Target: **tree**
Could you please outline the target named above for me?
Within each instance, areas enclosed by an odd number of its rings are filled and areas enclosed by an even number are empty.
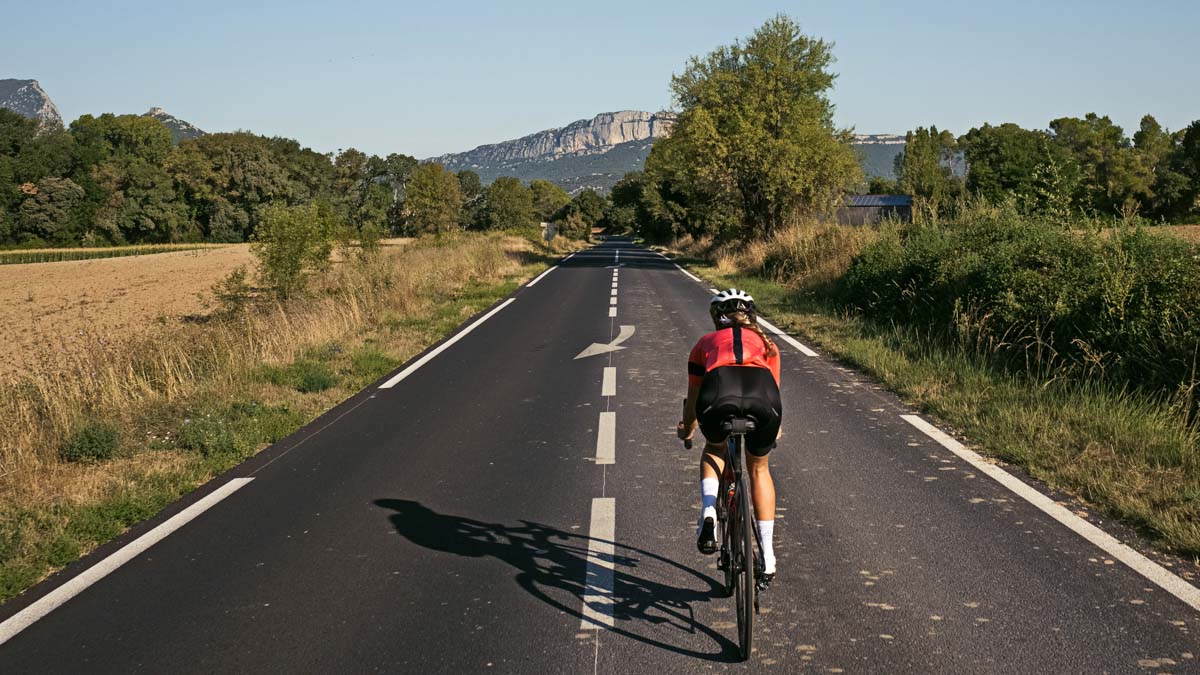
[[[1176,168],[1174,161],[1177,144],[1177,135],[1180,140],[1182,135],[1172,134],[1161,126],[1153,116],[1145,115],[1141,120],[1138,131],[1134,133],[1133,142],[1134,148],[1140,160],[1153,174],[1152,192],[1146,205],[1148,215],[1161,218],[1179,217],[1178,208],[1182,201],[1186,201],[1189,187],[1188,177]]]
[[[457,176],[437,163],[425,163],[415,168],[409,176],[405,196],[404,207],[407,214],[407,228],[416,233],[442,234],[456,229],[459,224],[459,214],[462,204],[462,198]]]
[[[476,172],[469,170],[463,170],[457,173],[463,204],[460,216],[460,225],[465,229],[473,227],[484,228],[483,213],[485,192],[480,178]]]
[[[745,42],[719,48],[703,58],[692,58],[684,72],[672,78],[672,91],[681,111],[671,136],[656,142],[646,168],[672,188],[686,195],[692,229],[698,229],[693,217],[699,214],[709,227],[732,227],[741,236],[766,236],[798,214],[831,212],[844,192],[861,180],[861,170],[849,141],[849,133],[833,127],[833,105],[827,97],[836,77],[829,69],[834,61],[830,44],[802,33],[798,24],[785,15],[778,15],[756,30]],[[721,222],[736,212],[737,222]]]
[[[1110,214],[1135,212],[1150,200],[1154,178],[1151,167],[1140,161],[1120,126],[1114,124],[1109,117],[1089,113],[1083,118],[1059,118],[1051,121],[1052,143],[1066,152],[1080,169],[1078,201],[1097,212]]]
[[[564,190],[550,181],[537,179],[530,182],[529,189],[531,193],[535,218],[542,222],[550,221],[565,205],[571,202],[571,196]]]
[[[265,284],[281,297],[288,297],[304,290],[311,273],[327,268],[332,250],[332,244],[338,220],[330,207],[313,203],[301,206],[268,205],[262,209],[261,220],[251,245],[251,252],[259,259],[259,275]]]
[[[37,183],[29,192],[28,196],[21,202],[17,225],[19,238],[25,240],[39,239],[59,244],[70,244],[77,234],[73,231],[71,213],[73,209],[84,197],[84,190],[70,179],[47,177]]]
[[[112,158],[92,168],[91,177],[108,196],[93,214],[94,222],[108,242],[165,242],[176,241],[185,236],[188,223],[186,206],[176,193],[174,182],[169,174],[160,166],[136,157]]]
[[[1172,207],[1172,213],[1179,218],[1195,218],[1200,216],[1200,119],[1192,122],[1180,135],[1177,148],[1172,152],[1171,168],[1186,179],[1187,187],[1181,193]]]
[[[952,172],[951,164],[957,151],[956,139],[947,131],[939,131],[933,126],[927,129],[922,127],[907,133],[905,149],[896,161],[899,188],[902,192],[914,196],[921,205],[936,214],[948,201],[962,193],[962,184]]]
[[[1013,123],[1006,123],[998,126],[987,124],[970,130],[957,141],[963,150],[968,167],[966,186],[968,192],[978,195],[992,202],[998,202],[1011,195],[1016,197],[1019,204],[1026,205],[1036,201],[1035,176],[1036,169],[1048,160],[1048,136],[1043,132],[1026,130]]]
[[[531,191],[523,185],[519,179],[512,177],[499,177],[487,188],[484,201],[484,226],[488,229],[522,229],[534,226],[533,198]]]

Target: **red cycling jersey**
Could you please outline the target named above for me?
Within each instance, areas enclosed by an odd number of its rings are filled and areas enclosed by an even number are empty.
[[[780,382],[780,356],[777,347],[768,357],[765,343],[755,331],[739,326],[734,326],[709,333],[702,337],[691,350],[688,362],[688,377],[689,385],[698,386],[707,372],[722,366],[744,366],[764,368],[770,371],[778,386]]]

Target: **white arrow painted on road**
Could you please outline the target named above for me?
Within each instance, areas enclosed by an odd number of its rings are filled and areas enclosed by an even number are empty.
[[[625,349],[620,345],[634,335],[635,331],[635,327],[631,325],[622,325],[619,330],[619,334],[611,343],[607,344],[594,343],[575,357],[575,360]]]

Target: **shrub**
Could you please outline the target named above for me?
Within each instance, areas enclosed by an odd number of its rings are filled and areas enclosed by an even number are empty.
[[[252,289],[247,280],[247,272],[244,266],[239,266],[222,280],[213,286],[213,293],[218,305],[217,314],[226,317],[240,316],[244,312],[252,297]]]
[[[59,454],[61,459],[72,462],[93,461],[108,459],[115,455],[119,447],[119,435],[116,427],[110,424],[101,422],[87,422],[75,431],[60,449]]]
[[[328,268],[337,226],[332,210],[322,204],[309,204],[304,206],[291,206],[269,205],[263,209],[251,250],[259,260],[259,274],[264,284],[282,298],[306,290],[308,276],[313,272]]]
[[[1075,231],[1060,224],[1023,218],[1012,211],[967,212],[956,222],[943,225],[914,225],[880,238],[855,259],[843,280],[844,299],[867,315],[891,321],[946,327],[956,339],[968,331],[972,340],[1024,367],[1032,354],[1040,367],[1078,369],[1110,377],[1121,383],[1171,389],[1188,383],[1200,343],[1200,247],[1146,228],[1126,228],[1107,233]]]

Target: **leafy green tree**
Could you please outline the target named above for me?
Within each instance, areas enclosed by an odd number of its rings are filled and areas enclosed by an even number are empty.
[[[999,202],[1009,196],[1015,196],[1019,204],[1029,204],[1036,200],[1035,172],[1047,159],[1048,138],[1044,132],[1026,130],[1013,123],[1005,123],[998,126],[988,124],[972,129],[958,140],[958,144],[963,150],[969,168],[966,181],[967,192],[979,195],[992,202]]]
[[[1114,124],[1109,117],[1090,113],[1083,118],[1059,118],[1051,121],[1052,143],[1066,152],[1080,169],[1078,201],[1096,212],[1109,214],[1137,212],[1142,205],[1150,201],[1154,177],[1150,166],[1140,160],[1120,126]]]
[[[469,170],[462,170],[457,173],[463,204],[460,216],[460,224],[464,229],[474,227],[483,227],[483,213],[485,192],[480,177],[476,172]]]
[[[23,200],[20,205],[17,225],[20,239],[27,241],[39,239],[57,244],[71,244],[78,234],[72,226],[71,211],[84,197],[84,190],[70,179],[47,177],[37,183],[34,191]]]
[[[95,225],[108,242],[172,242],[188,237],[188,220],[186,206],[176,193],[173,178],[160,166],[136,157],[113,158],[92,168],[91,177],[106,193],[107,198],[94,213]]]
[[[462,197],[457,176],[438,163],[421,164],[409,175],[405,196],[404,207],[407,213],[407,226],[410,231],[421,234],[430,233],[440,235],[454,230],[459,227],[459,215],[462,204]]]
[[[922,128],[907,133],[905,151],[896,159],[899,191],[916,197],[919,205],[937,214],[948,202],[962,193],[962,184],[952,172],[951,163],[957,150],[957,143],[953,135],[946,131],[939,132],[936,127]]]
[[[1189,220],[1200,217],[1200,119],[1191,123],[1179,136],[1178,147],[1171,153],[1171,168],[1185,178],[1186,185],[1171,207],[1171,212],[1176,218]]]
[[[565,206],[572,200],[570,195],[559,186],[546,180],[534,180],[530,182],[529,189],[531,193],[535,218],[542,222],[548,222]]]
[[[311,275],[328,267],[337,225],[337,218],[330,207],[314,203],[302,206],[268,205],[261,210],[261,220],[251,245],[251,251],[258,259],[259,276],[267,287],[281,297],[289,297],[305,290]]]
[[[1133,135],[1133,145],[1139,159],[1153,174],[1153,182],[1150,195],[1145,206],[1147,215],[1160,218],[1170,218],[1177,217],[1177,204],[1186,199],[1189,183],[1186,175],[1179,172],[1173,162],[1177,145],[1177,135],[1163,128],[1153,116],[1146,115],[1140,121],[1139,130]]]
[[[523,229],[535,226],[532,192],[523,185],[519,179],[512,177],[499,177],[486,190],[484,201],[484,226],[488,229]]]
[[[259,210],[269,204],[300,205],[313,198],[308,188],[294,179],[292,170],[280,163],[268,139],[244,132],[210,134],[180,143],[167,162],[167,171],[172,175],[188,203],[192,214],[205,238],[210,241],[245,241],[251,238],[259,221]]]
[[[691,59],[683,73],[672,78],[672,91],[681,111],[671,136],[656,142],[646,167],[660,180],[687,196],[689,225],[697,230],[696,215],[718,227],[733,213],[739,222],[728,223],[742,236],[763,236],[771,233],[799,213],[830,213],[846,190],[861,181],[861,171],[847,133],[833,127],[833,105],[827,97],[836,77],[829,69],[834,61],[830,44],[802,33],[796,21],[780,14],[760,27],[743,43],[720,47],[705,57]]]

